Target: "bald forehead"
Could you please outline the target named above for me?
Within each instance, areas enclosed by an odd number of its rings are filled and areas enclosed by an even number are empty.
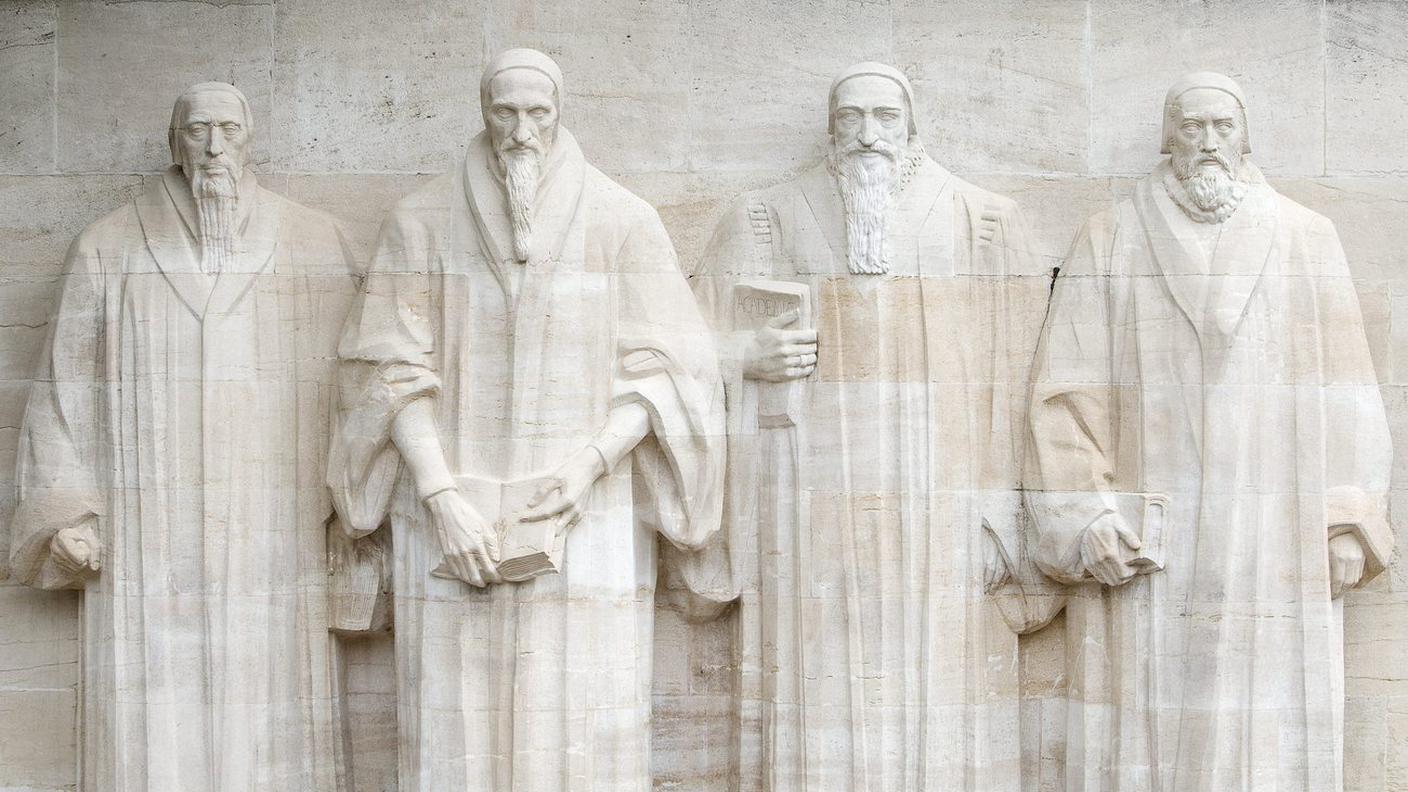
[[[1228,118],[1235,119],[1240,117],[1242,110],[1235,97],[1224,91],[1212,88],[1194,88],[1181,94],[1176,101],[1183,118],[1214,119]]]
[[[488,85],[488,95],[492,104],[509,104],[517,106],[525,106],[537,104],[556,105],[555,84],[548,76],[536,69],[521,67],[513,67],[505,70],[493,76]]]
[[[241,123],[248,121],[244,116],[244,109],[239,97],[228,91],[213,89],[198,91],[186,94],[180,100],[182,124],[196,122],[222,123],[231,121]]]
[[[849,107],[865,110],[879,108],[889,108],[901,110],[905,109],[905,95],[902,88],[893,80],[877,75],[860,75],[845,80],[836,87],[834,98],[834,103],[837,108]]]

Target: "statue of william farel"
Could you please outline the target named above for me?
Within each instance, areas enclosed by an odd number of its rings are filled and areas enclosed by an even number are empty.
[[[249,167],[256,124],[245,96],[233,85],[210,81],[189,87],[175,102],[168,134],[173,162],[131,201],[88,226],[70,246],[60,298],[30,396],[20,440],[11,561],[16,577],[31,586],[82,590],[81,789],[120,791],[283,789],[333,792],[337,779],[327,599],[326,522],[333,506],[322,483],[338,326],[356,291],[345,242],[334,220],[265,189]]]

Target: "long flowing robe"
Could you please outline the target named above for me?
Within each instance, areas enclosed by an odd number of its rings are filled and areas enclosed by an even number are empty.
[[[1017,638],[983,588],[985,525],[1009,548],[1018,548],[1016,444],[1011,419],[1024,389],[1011,378],[1024,375],[1031,348],[1048,279],[1030,271],[1030,239],[1014,202],[964,182],[926,157],[890,210],[888,275],[851,275],[847,266],[844,216],[839,192],[824,163],[792,182],[745,195],[718,226],[696,277],[696,291],[726,337],[732,321],[731,289],[742,280],[763,279],[806,283],[820,346],[817,370],[798,384],[793,421],[753,416],[756,383],[742,381],[744,334],[720,344],[730,411],[728,553],[739,592],[739,789],[775,792],[868,792],[911,790],[1017,790],[1019,776]],[[1035,629],[1052,614],[1007,603],[1017,629]]]
[[[500,792],[644,792],[650,788],[649,729],[656,533],[682,548],[699,547],[719,531],[723,453],[723,392],[711,340],[655,210],[588,165],[568,131],[561,128],[543,170],[534,216],[534,254],[525,265],[514,260],[504,191],[487,133],[474,139],[462,167],[403,200],[385,224],[360,302],[349,317],[340,351],[347,380],[329,475],[342,515],[354,532],[374,531],[389,512],[392,532],[402,792],[473,789]],[[525,582],[480,588],[430,575],[442,553],[389,432],[396,413],[416,398],[433,398],[445,456],[455,475],[506,482],[547,475],[594,439],[612,407],[638,401],[650,412],[650,433],[625,460],[593,485],[582,520],[567,536],[561,571]]]
[[[1366,580],[1381,571],[1392,550],[1385,505],[1392,448],[1356,296],[1337,235],[1330,221],[1276,193],[1255,173],[1247,195],[1222,227],[1196,227],[1166,195],[1166,164],[1135,187],[1133,197],[1092,218],[1079,235],[1059,277],[1035,367],[1031,403],[1033,513],[1039,534],[1038,563],[1062,580],[1079,581],[1085,573],[1076,550],[1081,532],[1122,493],[1161,494],[1169,498],[1164,524],[1165,569],[1112,589],[1088,582],[1068,603],[1070,686],[1066,788],[1072,792],[1333,792],[1341,788],[1343,679],[1340,605],[1330,597],[1326,543],[1332,534],[1354,533],[1366,549]],[[1043,507],[1043,495],[1065,504],[1060,509]]]
[[[139,197],[86,228],[69,250],[62,293],[28,404],[20,444],[11,554],[14,574],[29,585],[47,588],[82,586],[81,789],[94,792],[332,790],[336,784],[325,589],[324,526],[332,507],[322,480],[338,325],[355,290],[343,240],[332,220],[259,187],[249,173],[241,181],[238,252],[232,266],[217,275],[201,272],[195,205],[184,177],[174,168],[153,180]],[[55,532],[95,521],[104,546],[101,573],[85,582],[68,579],[49,556]]]

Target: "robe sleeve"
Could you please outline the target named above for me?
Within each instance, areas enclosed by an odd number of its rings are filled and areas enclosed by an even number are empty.
[[[12,573],[24,584],[47,589],[79,587],[79,582],[60,571],[50,556],[50,541],[62,529],[85,525],[101,534],[106,498],[100,483],[103,375],[104,283],[99,256],[81,235],[69,250],[59,301],[30,393],[20,436],[16,474],[16,509],[11,527],[10,561]]]
[[[346,530],[354,537],[372,533],[385,519],[404,462],[391,439],[392,423],[399,412],[413,400],[438,393],[440,382],[432,362],[434,351],[428,251],[418,219],[408,212],[397,211],[384,223],[364,284],[350,311],[339,342],[338,405],[330,451],[327,482]]]
[[[752,196],[747,196],[729,209],[717,226],[691,276],[690,283],[702,312],[714,330],[720,371],[730,396],[741,393],[743,378],[744,350],[749,339],[749,333],[731,333],[731,287],[743,277],[768,277],[772,272],[759,259],[770,256],[772,227],[768,206],[761,200]]]
[[[1395,541],[1388,517],[1387,498],[1392,462],[1392,449],[1387,417],[1368,347],[1361,310],[1338,235],[1329,220],[1320,217],[1309,231],[1308,247],[1324,269],[1325,276],[1317,279],[1318,288],[1322,366],[1326,369],[1322,388],[1326,431],[1326,504],[1328,537],[1350,532],[1358,537],[1365,551],[1365,567],[1361,585],[1381,573],[1390,561]]]
[[[975,508],[981,525],[972,526],[997,546],[1010,575],[1007,583],[988,591],[1010,629],[1023,635],[1048,625],[1064,605],[1064,588],[1049,581],[1033,564],[1028,549],[1030,522],[1021,504],[1020,483],[1027,373],[1040,315],[1038,304],[1043,301],[1048,287],[1029,227],[1018,205],[1012,200],[984,193],[982,201],[965,201],[971,238],[970,280],[974,285],[973,300],[992,321],[988,392],[979,403],[987,405],[983,474]]]
[[[1116,512],[1113,491],[1115,477],[1114,442],[1119,410],[1116,389],[1111,380],[1113,346],[1110,304],[1110,277],[1101,243],[1101,215],[1097,215],[1078,235],[1053,287],[1052,297],[1034,361],[1028,411],[1026,498],[1036,537],[1035,564],[1049,576],[1065,583],[1081,583],[1086,574],[1079,552],[1079,540],[1085,528],[1103,514]]]
[[[723,390],[712,335],[680,270],[668,235],[652,209],[632,226],[618,254],[618,358],[612,385],[612,407],[635,402],[643,405],[650,417],[650,434],[633,450],[633,466],[641,518],[668,540],[663,553],[692,592],[715,600],[729,597],[731,585],[726,548],[717,541],[721,522],[725,451]]]

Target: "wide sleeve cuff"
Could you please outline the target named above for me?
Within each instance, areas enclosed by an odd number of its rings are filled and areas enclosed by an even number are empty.
[[[1365,551],[1365,568],[1361,583],[1369,581],[1385,569],[1393,552],[1394,538],[1389,523],[1386,496],[1382,493],[1367,492],[1358,487],[1344,485],[1331,488],[1326,494],[1326,509],[1327,539],[1346,533],[1354,534],[1360,541]]]

